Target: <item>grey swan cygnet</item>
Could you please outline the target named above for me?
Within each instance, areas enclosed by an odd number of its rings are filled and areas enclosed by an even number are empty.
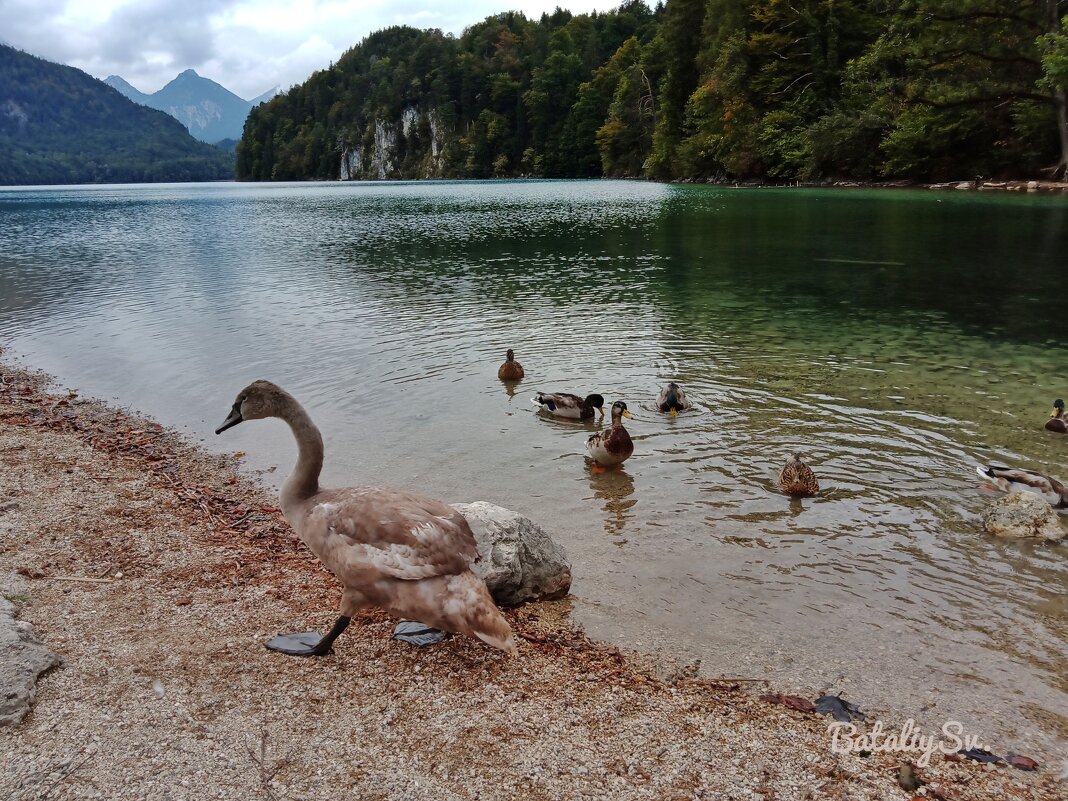
[[[483,580],[473,573],[470,567],[480,558],[472,531],[463,515],[445,503],[396,489],[364,486],[322,490],[318,481],[325,451],[320,431],[297,400],[272,382],[259,380],[246,387],[238,395],[226,420],[216,430],[216,435],[246,420],[279,417],[289,425],[300,449],[296,466],[281,488],[280,505],[285,518],[317,557],[343,584],[340,614],[329,633],[321,637],[313,632],[280,636],[266,644],[270,649],[297,656],[323,656],[348,625],[353,614],[362,608],[379,607],[394,615],[415,620],[440,630],[466,634],[513,655],[517,651],[510,626],[492,599]]]

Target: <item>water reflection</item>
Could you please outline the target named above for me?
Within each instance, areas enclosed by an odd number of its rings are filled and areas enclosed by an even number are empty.
[[[586,458],[586,467],[593,499],[601,501],[604,514],[604,530],[608,535],[622,538],[626,532],[628,523],[636,518],[635,506],[639,503],[635,493],[634,479],[621,465],[605,468]],[[616,544],[624,544],[625,540],[621,540]]]

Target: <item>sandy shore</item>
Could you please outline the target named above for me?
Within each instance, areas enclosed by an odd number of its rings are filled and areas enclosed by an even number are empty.
[[[334,619],[339,586],[281,520],[273,498],[239,472],[239,458],[205,454],[157,424],[63,391],[49,393],[46,377],[0,364],[0,589],[64,663],[41,678],[34,708],[20,725],[0,729],[0,798],[22,801],[45,799],[809,799],[1056,799],[1068,792],[1055,764],[1030,772],[938,755],[914,773],[928,784],[916,792],[899,787],[899,771],[916,754],[833,754],[826,716],[794,710],[760,697],[774,688],[727,679],[714,681],[657,673],[643,657],[591,641],[570,623],[567,602],[529,605],[506,613],[520,637],[520,654],[512,659],[463,637],[421,650],[390,640],[392,621],[375,612],[355,621],[327,658],[294,659],[266,651],[261,643],[277,632],[326,628]]]

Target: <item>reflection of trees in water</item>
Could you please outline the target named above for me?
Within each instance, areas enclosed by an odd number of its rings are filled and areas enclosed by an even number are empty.
[[[633,510],[638,501],[634,496],[634,482],[632,477],[620,467],[603,468],[590,461],[588,465],[590,485],[596,499],[604,501],[605,523],[605,533],[615,536],[622,536],[629,521],[636,516]]]

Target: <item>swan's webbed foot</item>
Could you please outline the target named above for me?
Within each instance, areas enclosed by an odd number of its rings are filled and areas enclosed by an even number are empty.
[[[340,616],[328,634],[323,637],[316,632],[305,632],[282,635],[277,636],[265,643],[265,648],[292,656],[322,656],[327,654],[331,651],[332,643],[344,630],[350,622],[350,618],[346,616]]]
[[[407,620],[402,620],[396,626],[391,638],[421,647],[440,643],[448,636],[447,632],[432,627],[417,621]]]

